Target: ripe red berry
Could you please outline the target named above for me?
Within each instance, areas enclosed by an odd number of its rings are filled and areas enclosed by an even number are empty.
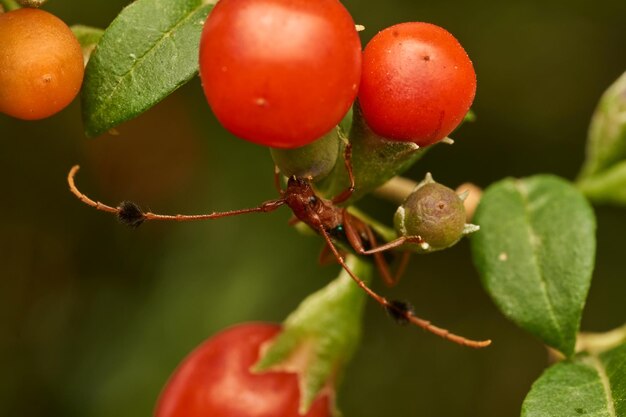
[[[305,145],[324,135],[340,122],[356,97],[361,73],[361,44],[350,14],[338,0],[221,0],[216,5],[205,23],[200,46],[200,74],[207,99],[214,113],[223,126],[237,136],[259,144],[280,148],[293,148]]]
[[[51,116],[66,107],[77,96],[82,83],[84,68],[82,51],[78,41],[65,23],[53,15],[42,10],[26,8],[0,14],[0,112],[18,118],[28,120],[40,119]]]
[[[413,142],[421,146],[433,144],[450,134],[461,122],[472,104],[476,89],[476,77],[472,63],[464,49],[454,37],[444,29],[433,24],[413,22],[396,25],[379,32],[371,41],[364,50],[362,79],[359,94],[359,99],[364,118],[373,131],[379,135],[393,140]]]
[[[319,397],[305,416],[299,415],[298,410],[300,397],[297,374],[278,372],[251,373],[250,369],[259,358],[259,349],[263,343],[277,336],[281,329],[279,325],[251,323],[232,327],[207,340],[189,355],[174,373],[165,387],[158,402],[154,417],[326,417],[330,415],[329,400],[327,396]]]

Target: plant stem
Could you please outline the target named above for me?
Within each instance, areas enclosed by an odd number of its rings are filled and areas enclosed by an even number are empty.
[[[367,224],[382,237],[388,242],[392,241],[398,237],[396,232],[391,228],[377,221],[365,213],[354,206],[350,206],[347,210],[353,215],[361,220]]]
[[[387,242],[395,239],[398,237],[395,231],[391,228],[379,222],[355,207],[354,205],[347,208],[348,212],[361,220],[371,227],[375,231]],[[299,222],[293,227],[301,234],[308,236],[318,236],[316,232],[303,222]]]
[[[378,197],[399,205],[402,204],[406,199],[414,190],[417,187],[418,183],[410,179],[398,176],[396,176],[372,192]]]
[[[621,344],[626,342],[626,323],[620,327],[603,333],[582,332],[578,333],[575,350],[576,353],[588,353],[589,355],[596,356],[604,352],[612,349]],[[549,363],[551,364],[565,360],[566,358],[562,353],[555,349],[548,346]]]
[[[577,340],[576,349],[577,352],[585,351],[595,355],[611,349],[625,342],[626,342],[626,324],[605,333],[580,333]]]

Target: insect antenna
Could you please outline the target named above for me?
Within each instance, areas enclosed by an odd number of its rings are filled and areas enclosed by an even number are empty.
[[[119,206],[113,207],[92,199],[80,191],[75,184],[75,177],[80,168],[79,165],[74,165],[69,172],[67,179],[70,190],[80,201],[98,210],[110,213],[115,214],[120,222],[131,227],[138,227],[145,221],[157,220],[170,221],[189,221],[213,219],[250,213],[265,212],[271,212],[285,204],[285,199],[279,199],[267,201],[256,207],[251,208],[221,212],[215,212],[207,214],[189,215],[175,214],[177,215],[168,215],[145,212],[135,203],[127,201],[122,202]]]
[[[455,334],[443,328],[436,326],[429,321],[421,318],[415,315],[412,308],[408,303],[400,301],[390,301],[378,294],[368,287],[366,283],[353,273],[344,260],[338,251],[327,232],[322,226],[319,230],[325,241],[339,263],[355,282],[360,287],[372,298],[381,305],[396,322],[401,323],[410,323],[426,330],[436,335],[460,345],[475,348],[482,348],[491,345],[491,340],[478,341],[469,339]]]
[[[98,210],[115,214],[121,222],[131,227],[137,227],[145,221],[156,220],[179,221],[190,221],[212,219],[258,212],[270,212],[287,203],[284,198],[268,201],[256,207],[246,209],[195,215],[167,215],[145,212],[136,204],[128,201],[122,202],[118,207],[113,207],[92,199],[80,191],[75,184],[75,177],[80,167],[76,165],[69,171],[67,179],[70,190],[80,201]],[[454,334],[447,330],[434,325],[430,322],[416,316],[408,303],[396,301],[389,301],[372,290],[349,268],[321,223],[317,218],[320,223],[317,228],[338,262],[356,283],[360,287],[389,313],[396,322],[413,324],[443,338],[464,346],[475,348],[482,348],[491,344],[491,340],[476,341]]]

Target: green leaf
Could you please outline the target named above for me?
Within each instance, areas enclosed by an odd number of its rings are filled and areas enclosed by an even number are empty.
[[[197,73],[199,40],[203,24],[215,1],[199,0],[137,0],[125,8],[105,31],[87,66],[82,94],[83,118],[86,134],[91,137],[101,134],[117,125],[138,115],[150,108],[189,80]]]
[[[626,161],[623,161],[600,173],[580,179],[577,185],[586,197],[595,203],[602,204],[604,203],[622,205],[626,205]]]
[[[506,179],[489,187],[484,194],[474,219],[481,229],[472,236],[472,247],[474,262],[478,269],[484,286],[502,313],[523,328],[569,356],[573,353],[576,335],[591,279],[595,256],[595,216],[586,199],[569,182],[554,176],[540,175],[520,180]]]
[[[92,53],[102,37],[104,33],[103,29],[81,25],[75,25],[70,28],[78,40],[82,50],[85,64],[87,64],[89,60]]]
[[[533,385],[522,406],[522,417],[562,417],[583,416],[606,417],[626,417],[626,342],[612,349],[598,355],[585,353],[576,356],[573,360],[556,364],[547,370]]]
[[[357,347],[361,332],[361,321],[366,294],[343,269],[338,278],[322,289],[306,298],[294,312],[285,320],[283,331],[272,343],[254,368],[255,373],[267,370],[294,370],[290,363],[294,356],[298,358],[295,367],[299,374],[301,392],[300,407],[301,415],[306,413],[322,389],[328,386],[336,387],[343,371]],[[350,254],[345,260],[354,273],[366,282],[371,281],[372,271],[371,265]]]
[[[0,0],[0,6],[2,6],[2,8],[0,8],[0,12],[5,11],[10,11],[19,9],[21,6],[14,0]]]
[[[611,85],[603,95],[596,109],[591,122],[587,147],[587,157],[581,175],[581,179],[593,176],[609,168],[618,162],[626,159],[626,72],[615,83]]]

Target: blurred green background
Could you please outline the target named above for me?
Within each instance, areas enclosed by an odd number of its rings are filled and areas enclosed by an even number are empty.
[[[248,207],[274,197],[271,159],[264,148],[233,138],[217,124],[203,97],[197,78],[153,109],[118,129],[119,135],[88,139],[83,136],[78,102],[46,121],[22,122],[0,115],[0,238],[0,416],[127,417],[148,416],[167,377],[182,358],[206,337],[232,324],[253,320],[280,321],[308,294],[324,285],[338,273],[337,266],[317,266],[321,240],[302,236],[286,225],[289,210],[195,224],[147,224],[139,230],[127,230],[111,217],[80,204],[67,190],[65,177],[72,164],[82,164],[78,185],[94,198],[114,204],[128,198],[161,213],[200,212]],[[440,1],[388,0],[383,2],[345,1],[356,22],[365,25],[364,43],[380,29],[402,21],[416,20],[437,23],[456,35],[473,59],[478,76],[478,92],[474,108],[479,118],[456,134],[457,144],[437,147],[408,174],[417,180],[430,170],[440,182],[453,187],[467,180],[485,186],[505,176],[523,176],[545,171],[573,179],[584,157],[584,145],[589,118],[602,91],[626,69],[626,2],[622,0]],[[494,339],[493,347],[480,351],[462,348],[416,329],[396,327],[372,302],[367,308],[363,342],[350,367],[338,400],[346,417],[465,416],[517,416],[526,392],[548,362],[544,346],[503,318],[483,291],[471,262],[468,244],[464,241],[447,252],[414,258],[400,286],[391,292],[376,284],[383,293],[413,301],[418,314],[466,336]],[[626,316],[626,280],[623,263],[626,209],[598,208],[598,262],[583,323],[584,330],[603,331],[621,324]],[[89,1],[51,0],[47,8],[68,22],[105,27],[128,1]],[[389,219],[395,208],[384,202],[365,200],[362,205],[382,219]]]

